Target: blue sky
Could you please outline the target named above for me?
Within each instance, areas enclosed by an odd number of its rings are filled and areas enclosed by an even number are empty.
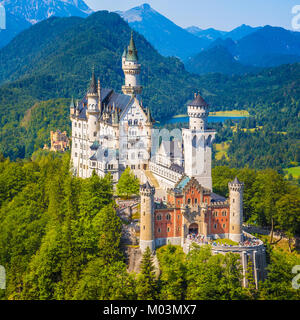
[[[142,4],[146,2],[150,4],[153,8],[161,13],[181,27],[185,27],[193,25],[203,28],[213,27],[220,30],[230,30],[244,23],[253,26],[260,26],[265,25],[280,26],[288,29],[292,29],[291,23],[293,16],[292,12],[292,7],[296,5],[300,5],[300,0],[150,0],[146,1],[132,0],[84,0],[93,10],[105,10],[114,11],[119,10],[123,11]]]

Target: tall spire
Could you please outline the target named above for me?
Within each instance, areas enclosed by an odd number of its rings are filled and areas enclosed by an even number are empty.
[[[93,94],[97,94],[97,86],[96,82],[95,73],[94,67],[93,65],[92,74],[90,85],[88,92],[88,93]]]
[[[73,108],[71,109],[76,109],[76,107],[73,96],[72,95],[72,99],[70,105],[70,109]]]
[[[148,106],[147,111],[147,121],[148,123],[152,123],[152,119],[150,109]]]
[[[137,51],[133,37],[133,31],[131,31],[131,37],[130,42],[129,44],[127,53],[126,58],[127,61],[133,61],[131,62],[138,61],[138,56]]]

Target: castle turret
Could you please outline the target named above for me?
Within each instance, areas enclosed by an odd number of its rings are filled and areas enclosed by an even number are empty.
[[[207,119],[209,112],[208,104],[205,101],[199,94],[195,94],[193,101],[189,104],[187,109],[189,117],[189,129],[182,129],[184,145],[184,160],[185,174],[191,178],[195,177],[201,185],[211,190],[212,190],[211,162],[212,154],[212,142],[215,136],[215,131],[207,129]]]
[[[93,70],[91,79],[90,86],[87,93],[88,106],[87,110],[88,126],[88,131],[89,141],[93,142],[96,139],[98,130],[98,123],[99,111],[100,113],[98,106],[98,90],[94,70]]]
[[[229,190],[230,212],[229,238],[234,241],[239,242],[243,240],[242,232],[243,214],[243,190],[244,184],[238,180],[237,176],[233,181],[228,183]]]
[[[125,76],[125,85],[122,86],[122,90],[124,94],[138,96],[142,91],[142,87],[140,83],[140,78],[141,66],[138,62],[138,56],[136,47],[133,38],[133,33],[132,31],[130,43],[128,47],[124,52],[122,58],[122,68],[124,72]]]
[[[142,252],[148,247],[149,247],[151,251],[155,251],[154,228],[154,200],[155,188],[150,185],[148,181],[140,187],[141,204],[140,225],[140,248]]]
[[[70,105],[70,114],[71,116],[75,114],[76,112],[76,107],[73,97],[72,98]]]
[[[194,100],[189,104],[187,109],[189,118],[189,128],[192,130],[198,130],[205,131],[207,122],[207,119],[209,112],[208,104],[205,101],[200,95],[201,94],[195,94],[194,96]]]

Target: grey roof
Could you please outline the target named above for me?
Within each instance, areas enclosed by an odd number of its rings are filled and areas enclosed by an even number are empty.
[[[241,184],[241,183],[236,176],[232,183],[237,184]]]
[[[171,170],[179,173],[182,174],[184,173],[184,169],[183,167],[178,165],[179,164],[174,163],[172,164],[171,164],[170,168]]]
[[[225,202],[226,200],[226,198],[217,194],[212,192],[211,195],[211,202]]]
[[[111,96],[110,95],[109,100],[107,104],[107,105],[111,105],[115,104],[115,107],[120,109],[123,110],[124,110],[130,101],[131,100],[131,96],[117,93],[113,92]]]
[[[121,110],[121,113],[126,107],[131,99],[131,97],[127,95],[116,93],[111,89],[106,88],[102,88],[101,91],[101,101],[106,107],[110,107],[112,114],[113,105],[115,105],[115,108]],[[86,119],[87,104],[88,100],[87,99],[87,95],[85,95],[83,99],[79,102],[79,108],[80,112],[78,118],[81,119]],[[110,121],[112,120],[111,118]]]
[[[193,106],[200,107],[205,106],[205,107],[209,105],[205,102],[205,100],[199,95],[201,94],[197,94],[194,99],[190,104],[189,102],[189,106]]]

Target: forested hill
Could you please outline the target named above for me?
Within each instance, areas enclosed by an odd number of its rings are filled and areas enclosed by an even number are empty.
[[[100,11],[86,18],[52,18],[37,24],[20,34],[7,46],[0,51],[0,109],[1,128],[0,135],[0,151],[12,158],[30,156],[34,149],[42,146],[49,131],[55,129],[57,115],[68,115],[68,102],[63,106],[60,100],[53,100],[45,104],[34,105],[36,102],[48,100],[74,97],[81,98],[87,88],[93,66],[103,86],[120,90],[125,79],[121,67],[121,58],[124,48],[128,44],[131,30],[127,23],[116,14],[105,11]],[[217,74],[199,76],[188,73],[179,59],[162,57],[140,34],[134,33],[136,43],[142,68],[143,104],[149,106],[155,119],[160,120],[186,111],[186,102],[193,97],[193,93],[199,90],[211,106],[211,110],[232,109],[248,109],[251,114],[256,114],[258,118],[280,126],[281,131],[298,123],[300,92],[300,64],[288,65],[266,70],[259,73],[233,77]],[[65,116],[64,127],[59,129],[68,129],[69,119]],[[35,114],[39,114],[38,119],[30,119]],[[34,106],[35,112],[26,112]]]

